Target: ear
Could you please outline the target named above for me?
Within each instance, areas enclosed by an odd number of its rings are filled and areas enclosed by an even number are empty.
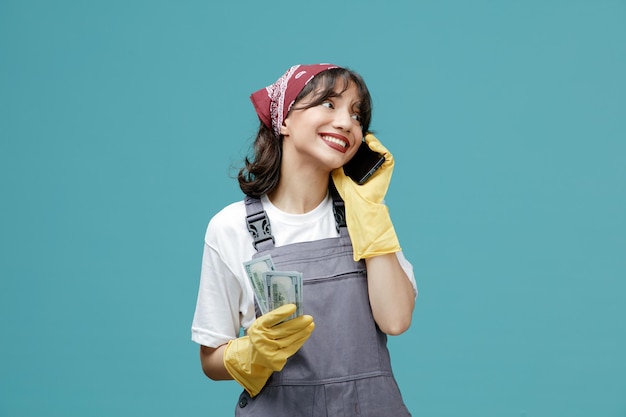
[[[281,126],[280,130],[280,134],[284,136],[289,136],[289,129],[287,126],[286,121],[283,121],[283,123]]]

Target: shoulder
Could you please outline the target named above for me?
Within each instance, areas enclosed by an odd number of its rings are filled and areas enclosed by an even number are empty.
[[[214,215],[210,220],[209,225],[229,224],[245,218],[245,205],[243,200],[239,200],[230,204],[226,206]]]
[[[208,224],[205,236],[205,242],[211,246],[218,246],[226,240],[230,240],[249,237],[249,235],[246,224],[246,211],[244,201],[242,200],[228,205],[221,210],[212,217]]]

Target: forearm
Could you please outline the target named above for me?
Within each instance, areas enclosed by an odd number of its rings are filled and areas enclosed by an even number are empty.
[[[206,376],[213,380],[233,380],[232,376],[227,371],[224,365],[223,358],[226,345],[222,345],[217,348],[212,348],[204,346],[200,346],[200,356],[202,368]]]
[[[411,284],[400,264],[395,253],[391,253],[366,259],[368,278],[369,298],[374,318],[380,329],[384,332],[391,335],[397,335],[402,333],[410,327],[415,300],[415,295]]]

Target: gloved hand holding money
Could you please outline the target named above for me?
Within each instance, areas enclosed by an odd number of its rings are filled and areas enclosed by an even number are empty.
[[[313,318],[308,315],[301,316],[292,320],[284,321],[295,313],[296,306],[292,304],[286,304],[256,319],[247,330],[247,335],[228,342],[223,357],[224,365],[229,374],[246,389],[251,396],[257,395],[261,390],[273,372],[282,370],[288,358],[295,354],[310,336],[314,328]]]

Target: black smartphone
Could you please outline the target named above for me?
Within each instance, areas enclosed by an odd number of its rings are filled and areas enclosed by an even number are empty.
[[[344,173],[359,185],[364,184],[384,162],[385,160],[384,156],[371,150],[364,140],[360,146],[355,155],[350,161],[343,166]]]

